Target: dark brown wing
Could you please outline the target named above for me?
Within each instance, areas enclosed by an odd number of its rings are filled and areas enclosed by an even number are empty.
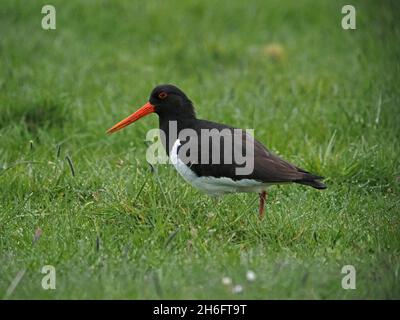
[[[250,176],[254,179],[265,182],[270,183],[293,182],[291,181],[302,180],[304,173],[300,172],[297,167],[282,159],[276,155],[272,153],[267,149],[258,141],[251,136],[247,135],[246,139],[254,141],[254,173]]]
[[[254,139],[256,152],[255,153],[255,161],[258,165],[255,166],[254,175],[255,180],[260,177],[261,181],[267,182],[293,182],[305,185],[311,186],[317,189],[325,189],[328,187],[320,181],[324,178],[321,176],[315,175],[288,162],[275,155],[265,148],[261,143]]]
[[[249,179],[255,180],[266,183],[278,183],[293,182],[310,185],[316,188],[326,188],[323,184],[317,180],[322,178],[297,167],[284,160],[272,153],[259,142],[243,130],[237,129],[220,124],[203,120],[199,120],[201,124],[196,131],[198,137],[202,137],[200,129],[213,130],[217,134],[223,130],[230,130],[233,138],[229,142],[221,138],[219,148],[214,148],[211,142],[208,149],[204,147],[204,141],[200,140],[198,152],[198,161],[194,161],[187,163],[194,172],[199,176],[226,177],[236,180]],[[254,165],[251,171],[245,174],[240,174],[238,168],[243,168],[245,165],[241,162],[236,161],[235,154],[235,150],[242,149],[242,155],[246,155],[246,144],[255,146],[253,155]],[[202,152],[204,156],[204,152],[209,152],[210,163],[203,163],[200,161]],[[212,154],[218,152],[220,161],[219,163],[211,163]],[[183,142],[182,145],[189,143],[190,144],[195,141],[190,138]],[[231,155],[228,160],[225,151],[227,147]]]

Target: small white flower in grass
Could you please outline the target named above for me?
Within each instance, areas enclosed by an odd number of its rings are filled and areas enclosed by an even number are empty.
[[[246,276],[247,280],[252,282],[253,281],[257,280],[256,279],[256,275],[253,271],[249,270],[248,272],[247,270]]]
[[[235,285],[232,289],[232,293],[237,294],[242,292],[243,291],[243,287],[240,285]]]
[[[222,284],[227,286],[232,284],[232,279],[229,277],[223,277],[222,280]]]

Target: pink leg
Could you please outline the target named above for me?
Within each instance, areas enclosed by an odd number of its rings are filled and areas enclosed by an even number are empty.
[[[265,191],[261,191],[263,192],[259,193],[260,202],[259,207],[259,218],[262,219],[264,215],[264,209],[265,201],[267,197],[267,192]]]

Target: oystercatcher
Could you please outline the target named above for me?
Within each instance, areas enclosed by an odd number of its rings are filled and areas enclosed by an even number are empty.
[[[259,211],[260,219],[264,214],[264,205],[267,194],[267,187],[274,184],[291,183],[296,183],[320,189],[328,188],[322,181],[323,177],[306,171],[286,161],[275,155],[245,131],[214,122],[198,119],[191,101],[179,88],[173,85],[165,84],[154,88],[147,103],[135,112],[109,129],[106,133],[113,133],[125,127],[146,115],[156,113],[159,117],[160,136],[166,152],[172,163],[185,180],[195,187],[212,196],[216,196],[228,193],[249,192],[257,192],[259,196]],[[240,170],[245,168],[242,156],[249,150],[250,156],[246,154],[250,170]],[[173,128],[177,131],[175,135],[171,135]]]

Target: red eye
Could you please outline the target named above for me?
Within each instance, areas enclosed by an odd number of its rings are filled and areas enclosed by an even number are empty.
[[[169,95],[165,92],[162,92],[161,93],[160,92],[158,96],[160,99],[164,99]]]

